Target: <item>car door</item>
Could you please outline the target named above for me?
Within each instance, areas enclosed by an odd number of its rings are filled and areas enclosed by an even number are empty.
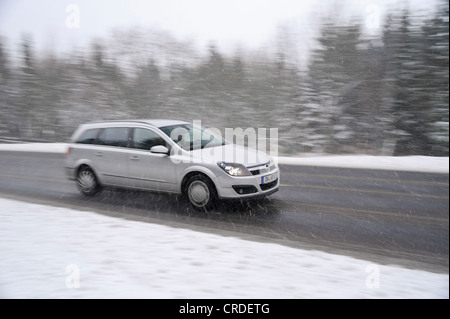
[[[157,190],[173,192],[176,188],[176,167],[168,155],[164,154],[159,154],[150,152],[151,147],[159,145],[168,146],[166,141],[156,132],[150,129],[144,128],[134,128],[132,134],[132,139],[131,148],[128,154],[128,174],[134,187],[151,190]]]
[[[127,186],[128,163],[126,150],[129,145],[130,135],[130,128],[126,127],[109,127],[101,130],[97,138],[95,150],[92,150],[92,156],[97,168],[97,173],[101,175],[101,179],[105,185]]]

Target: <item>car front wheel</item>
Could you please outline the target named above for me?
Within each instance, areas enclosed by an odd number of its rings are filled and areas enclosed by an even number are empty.
[[[206,211],[214,208],[217,197],[216,189],[212,181],[207,177],[203,175],[194,175],[189,178],[186,183],[185,190],[185,194],[189,202],[194,209],[199,210],[204,210]]]

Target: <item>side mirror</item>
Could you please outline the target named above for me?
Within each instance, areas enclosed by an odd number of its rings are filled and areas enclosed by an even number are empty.
[[[151,147],[150,151],[151,153],[162,154],[169,155],[169,149],[166,147],[162,145],[157,145],[152,147]]]

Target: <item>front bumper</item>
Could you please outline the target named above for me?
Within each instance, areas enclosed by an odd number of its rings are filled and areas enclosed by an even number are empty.
[[[272,170],[259,175],[240,177],[236,177],[230,176],[224,173],[218,178],[220,184],[217,188],[219,198],[247,198],[262,197],[270,195],[278,191],[280,180],[279,168],[276,168]],[[271,181],[268,183],[263,183],[262,178],[275,174],[277,179]]]

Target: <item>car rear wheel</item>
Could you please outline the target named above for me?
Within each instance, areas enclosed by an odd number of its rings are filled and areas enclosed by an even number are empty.
[[[207,177],[203,175],[193,175],[186,181],[185,188],[185,194],[189,202],[194,209],[199,210],[204,210],[206,211],[214,208],[215,203],[217,198],[217,193],[214,185],[211,180]]]
[[[81,193],[87,196],[92,196],[99,192],[101,188],[100,184],[99,184],[94,172],[93,173],[92,169],[86,166],[82,166],[79,170],[77,174],[77,186]]]

